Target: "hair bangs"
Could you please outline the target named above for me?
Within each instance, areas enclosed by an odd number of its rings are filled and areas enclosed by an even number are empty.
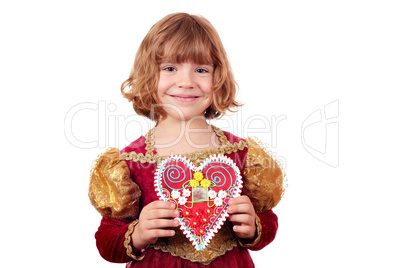
[[[166,41],[160,46],[159,53],[159,64],[163,61],[180,63],[183,62],[194,62],[202,64],[215,64],[211,53],[213,45],[208,34],[195,20],[191,19],[190,21],[185,21],[173,28],[171,28],[171,32],[166,37]]]

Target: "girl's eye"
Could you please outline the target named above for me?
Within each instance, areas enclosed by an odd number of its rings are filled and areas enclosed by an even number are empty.
[[[196,72],[201,73],[207,73],[208,71],[208,70],[201,68],[200,68],[196,70]]]
[[[166,67],[162,70],[165,70],[171,72],[175,71],[175,68],[173,67],[168,66],[170,67]]]

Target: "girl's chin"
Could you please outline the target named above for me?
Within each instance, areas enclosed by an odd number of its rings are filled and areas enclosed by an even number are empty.
[[[174,109],[173,111],[169,109],[165,109],[165,112],[167,112],[169,120],[182,121],[187,121],[201,119],[205,120],[204,112],[198,113],[188,112],[180,110],[182,109],[178,110]]]

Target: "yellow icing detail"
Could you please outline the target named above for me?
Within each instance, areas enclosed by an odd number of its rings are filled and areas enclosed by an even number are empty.
[[[190,186],[194,188],[198,186],[199,186],[199,182],[195,180],[190,180]]]
[[[204,188],[208,188],[211,184],[211,182],[207,179],[203,179],[201,182],[201,186]]]
[[[195,172],[193,176],[195,180],[200,181],[203,179],[203,175],[202,172]]]

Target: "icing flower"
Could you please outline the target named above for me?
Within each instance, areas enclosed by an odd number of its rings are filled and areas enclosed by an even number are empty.
[[[180,192],[176,190],[173,190],[172,193],[172,198],[175,199],[179,198],[180,196]]]
[[[187,198],[183,196],[180,196],[178,200],[178,203],[181,205],[185,205],[186,201],[187,203]]]
[[[210,199],[215,199],[217,195],[217,194],[214,190],[210,190],[209,192],[208,190],[208,195]]]
[[[190,197],[191,193],[191,191],[190,190],[186,188],[186,189],[183,190],[183,196],[186,197]]]
[[[223,202],[223,201],[220,197],[216,197],[214,200],[215,207],[216,206],[222,206]]]
[[[198,186],[199,186],[199,182],[196,180],[190,180],[190,186],[194,188]]]
[[[193,176],[195,180],[200,181],[204,178],[202,172],[195,172]]]
[[[211,182],[207,179],[203,179],[201,182],[201,186],[204,188],[208,188],[211,184]]]
[[[219,198],[224,199],[227,195],[226,191],[222,190],[220,190],[218,194]]]

